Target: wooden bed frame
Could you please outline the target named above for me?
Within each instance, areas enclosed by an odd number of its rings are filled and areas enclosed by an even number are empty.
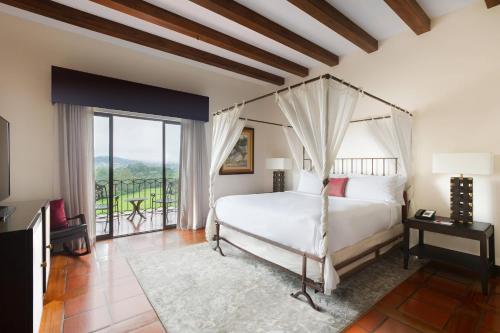
[[[213,249],[224,255],[220,246],[220,241],[223,241],[272,265],[276,266],[301,278],[301,290],[291,294],[292,297],[297,298],[304,295],[308,304],[316,310],[320,310],[319,306],[316,305],[307,291],[308,286],[316,292],[324,292],[324,275],[325,257],[321,257],[302,251],[293,248],[243,230],[216,219],[215,222],[216,232],[213,240],[217,243]],[[265,259],[243,248],[220,236],[220,226],[226,227],[242,234],[256,239],[282,249],[298,255],[302,257],[302,272],[299,274],[271,261]],[[382,175],[384,176],[397,174],[397,158],[340,158],[335,160],[333,171],[334,174],[347,174]],[[391,245],[394,247],[398,245],[402,242],[403,232],[381,243],[373,246],[359,254],[354,256],[334,265],[335,270],[339,270],[348,266],[370,255],[375,254],[375,257],[345,272],[343,275],[351,274],[365,267],[379,257],[381,249]],[[321,272],[319,281],[315,281],[307,277],[307,259],[315,261],[321,264]],[[404,197],[405,204],[402,208],[402,221],[407,217],[407,210],[408,204],[406,191]],[[307,161],[311,161],[304,157],[303,160],[303,168],[307,169]]]

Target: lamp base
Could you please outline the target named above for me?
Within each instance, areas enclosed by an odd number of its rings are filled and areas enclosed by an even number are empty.
[[[450,217],[452,221],[460,223],[473,223],[473,179],[470,177],[464,177],[450,177],[450,208],[451,212]]]
[[[284,191],[285,179],[285,172],[282,170],[277,170],[273,171],[273,192],[282,192]]]

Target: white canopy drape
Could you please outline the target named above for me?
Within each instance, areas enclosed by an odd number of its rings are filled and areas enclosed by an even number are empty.
[[[289,147],[293,160],[297,168],[297,169],[301,170],[303,166],[302,165],[302,155],[301,157],[302,149],[302,145],[300,141],[292,128],[284,126],[283,127],[283,131]]]
[[[247,121],[240,119],[240,115],[244,106],[244,105],[239,107],[235,105],[234,109],[228,112],[224,112],[214,116],[213,118],[212,141],[211,158],[209,176],[209,211],[205,229],[207,241],[212,241],[215,234],[215,206],[214,187],[215,179],[219,170],[227,158],[237,142]]]
[[[322,208],[320,228],[322,238],[318,252],[325,260],[324,281],[325,293],[331,292],[339,282],[339,277],[334,269],[328,251],[328,204],[327,183],[330,172],[355,108],[359,95],[357,91],[333,80],[322,79],[303,85],[280,94],[276,94],[277,102],[312,161],[315,172],[325,183],[321,198],[322,202]]]
[[[398,165],[399,173],[406,177],[409,180],[411,176],[411,149],[412,121],[411,116],[405,113],[392,108],[390,118],[372,120],[366,122],[367,127],[381,147],[388,156],[393,156],[398,158]]]

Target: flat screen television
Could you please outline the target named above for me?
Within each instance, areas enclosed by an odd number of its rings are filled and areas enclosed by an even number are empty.
[[[0,116],[0,201],[4,200],[10,196],[10,129],[9,122]]]

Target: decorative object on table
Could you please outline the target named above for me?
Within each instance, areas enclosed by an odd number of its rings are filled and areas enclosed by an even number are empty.
[[[249,174],[254,174],[254,129],[252,128],[245,127],[242,132],[239,139],[221,168],[219,172],[220,175]]]
[[[433,155],[433,173],[461,174],[459,177],[451,177],[450,182],[450,202],[451,218],[454,222],[469,223],[473,221],[473,177],[464,177],[463,174],[488,175],[492,174],[493,170],[493,157],[491,153],[437,153]]]
[[[267,158],[266,161],[266,169],[273,170],[273,192],[283,192],[285,187],[285,170],[289,170],[292,167],[290,158]]]
[[[403,242],[404,256],[404,268],[408,269],[409,256],[416,256],[420,259],[429,259],[446,264],[450,264],[454,266],[460,266],[480,274],[482,291],[484,295],[488,295],[488,282],[490,271],[494,273],[495,267],[495,250],[494,227],[491,223],[475,222],[463,224],[455,223],[451,223],[451,218],[436,216],[435,221],[427,221],[416,218],[416,217],[404,219],[404,238]],[[431,245],[424,243],[424,231],[479,241],[480,254],[476,255]],[[418,244],[410,248],[410,228],[419,230],[419,239]]]

